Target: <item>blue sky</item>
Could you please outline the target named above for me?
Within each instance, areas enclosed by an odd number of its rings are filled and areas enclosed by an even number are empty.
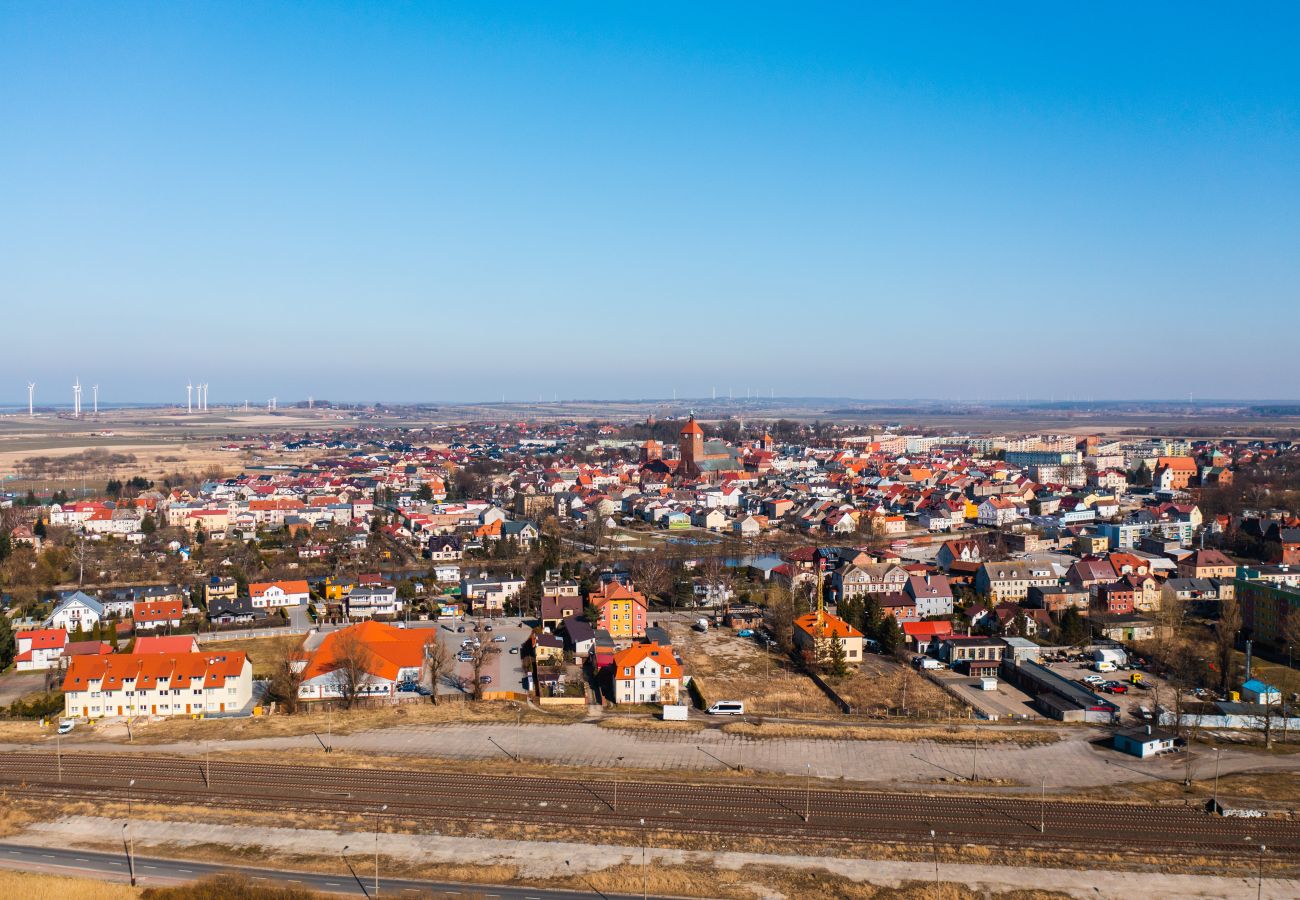
[[[57,391],[78,375],[113,400],[183,400],[186,379],[209,381],[213,402],[306,396],[396,400],[707,395],[712,386],[786,395],[976,398],[1300,397],[1294,365],[1300,322],[1300,15],[1286,3],[1235,16],[1222,4],[924,5],[864,12],[864,4],[177,4],[13,3],[0,6],[0,276],[5,342],[0,398],[23,398],[28,378]]]

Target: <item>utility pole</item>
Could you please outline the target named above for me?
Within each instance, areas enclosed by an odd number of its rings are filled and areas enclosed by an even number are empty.
[[[811,768],[810,764],[806,764],[806,799],[804,819],[806,825],[810,820],[811,790]]]
[[[1042,781],[1042,788],[1040,812],[1040,834],[1045,834],[1045,803],[1046,781],[1046,775],[1044,775]]]
[[[379,867],[379,823],[381,814],[388,809],[388,805],[384,804],[376,814],[375,819],[375,851],[374,898],[378,898],[380,894]]]
[[[1218,811],[1218,794],[1219,772],[1219,764],[1221,753],[1221,747],[1216,747],[1216,758],[1214,784],[1213,799],[1213,807],[1214,811]]]
[[[617,812],[618,804],[618,785],[619,781],[615,777],[613,787],[613,792],[614,796],[613,803],[613,811]],[[623,755],[616,758],[616,762],[621,763],[624,759]]]

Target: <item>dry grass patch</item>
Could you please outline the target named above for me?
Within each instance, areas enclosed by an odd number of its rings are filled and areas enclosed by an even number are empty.
[[[47,875],[5,870],[0,870],[0,896],[10,900],[48,900],[53,897],[62,900],[135,900],[142,896],[141,890],[127,885],[81,878]]]
[[[53,725],[42,728],[38,720],[5,720],[0,722],[0,742],[9,743],[35,743],[43,740],[54,732]]]
[[[271,675],[276,662],[284,657],[286,653],[300,649],[305,638],[303,634],[283,635],[278,634],[270,637],[206,642],[200,645],[203,651],[244,652],[252,665],[253,678],[265,678]]]
[[[601,719],[598,723],[599,727],[604,728],[641,732],[692,732],[704,730],[704,723],[692,721],[673,721],[647,717],[643,718],[639,717],[620,716]]]
[[[337,710],[332,713],[317,709],[310,709],[296,714],[232,719],[199,720],[175,718],[143,723],[133,726],[136,744],[157,744],[177,741],[211,739],[238,740],[250,738],[305,735],[313,732],[324,735],[328,729],[338,735],[402,726],[419,725],[481,723],[565,724],[579,721],[587,715],[585,707],[561,707],[551,711],[541,711],[513,701],[466,702],[445,700],[436,705],[423,701],[391,706]]]
[[[916,673],[906,665],[888,657],[868,655],[857,670],[842,679],[828,679],[835,691],[860,712],[904,707],[911,711],[924,713],[928,717],[937,718],[965,713],[965,707],[937,685]]]
[[[721,728],[726,733],[755,738],[843,740],[960,743],[1012,743],[1022,745],[1038,745],[1055,743],[1060,735],[1050,731],[1028,730],[996,730],[962,726],[936,726],[932,725],[888,726],[780,724],[757,724],[738,722],[725,725]]]

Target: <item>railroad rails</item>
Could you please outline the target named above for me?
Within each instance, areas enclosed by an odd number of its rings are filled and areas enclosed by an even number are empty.
[[[0,786],[38,789],[37,795],[205,805],[350,814],[371,813],[387,803],[389,816],[418,820],[536,824],[608,829],[648,828],[724,836],[815,839],[821,841],[914,842],[934,832],[938,842],[1008,847],[1038,846],[1052,849],[1156,851],[1185,855],[1214,853],[1245,857],[1263,843],[1272,857],[1300,858],[1300,821],[1284,818],[1239,819],[1218,817],[1192,807],[1053,800],[1042,804],[1037,796],[999,798],[786,787],[626,781],[591,783],[571,778],[471,774],[240,762],[189,757],[74,753],[0,753]]]

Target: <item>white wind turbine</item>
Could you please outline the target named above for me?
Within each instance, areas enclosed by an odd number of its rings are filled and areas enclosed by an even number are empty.
[[[37,383],[31,382],[28,383],[29,403],[29,417],[34,417],[34,408],[33,404],[34,400],[34,389]]]
[[[192,403],[193,391],[193,383],[191,382],[187,384],[187,413],[192,413],[193,409]]]
[[[202,408],[205,412],[209,409],[208,405],[209,383],[203,383],[203,399]]]
[[[93,413],[97,418],[98,408],[98,384],[92,386]]]
[[[74,402],[74,417],[80,418],[81,414],[81,398],[82,390],[78,377],[73,386]]]

